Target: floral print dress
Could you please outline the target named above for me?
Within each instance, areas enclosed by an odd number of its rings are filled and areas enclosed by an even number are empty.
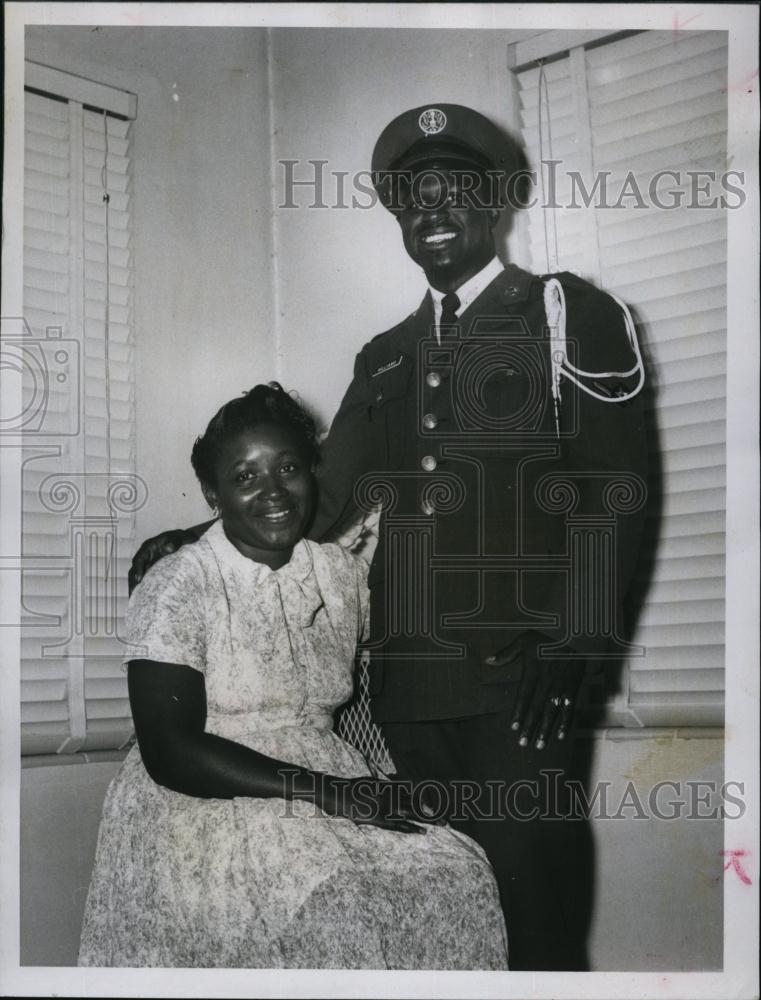
[[[469,838],[446,827],[429,827],[424,835],[398,833],[328,815],[310,802],[270,798],[201,799],[175,792],[152,782],[134,745],[111,784],[105,801],[81,939],[79,965],[93,966],[251,968],[507,969],[505,928],[494,877],[483,850]],[[159,561],[133,594],[128,613],[129,658],[185,664],[204,673],[208,711],[206,731],[238,742],[276,759],[349,778],[369,773],[363,756],[332,732],[333,710],[351,696],[354,652],[362,633],[366,608],[365,565],[338,546],[299,541],[288,564],[276,571],[245,557],[229,542],[219,521],[198,541]]]

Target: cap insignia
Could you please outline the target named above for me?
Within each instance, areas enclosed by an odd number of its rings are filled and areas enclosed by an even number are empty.
[[[447,122],[447,118],[444,112],[436,108],[430,108],[422,112],[419,118],[419,128],[427,135],[431,135],[439,133],[446,127]]]

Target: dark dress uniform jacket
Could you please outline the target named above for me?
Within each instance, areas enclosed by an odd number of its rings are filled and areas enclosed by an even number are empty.
[[[510,264],[463,313],[455,327],[442,329],[437,343],[430,294],[410,317],[365,345],[356,358],[354,377],[330,429],[319,470],[320,502],[312,534],[324,538],[361,509],[383,504],[379,541],[370,569],[370,695],[375,721],[406,721],[469,717],[506,707],[522,664],[489,666],[485,658],[528,629],[544,635],[543,655],[603,660],[622,656],[621,603],[632,576],[641,530],[646,463],[641,394],[625,402],[595,400],[562,377],[560,405],[556,408],[552,392],[551,340],[545,312],[544,281]],[[619,305],[609,296],[569,273],[557,275],[565,294],[567,355],[577,368],[597,373],[595,392],[612,400],[636,386],[636,377],[605,374],[628,372],[636,363]]]

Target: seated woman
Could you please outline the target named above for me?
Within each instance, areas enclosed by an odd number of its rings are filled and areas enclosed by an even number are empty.
[[[101,966],[505,969],[507,965],[504,923],[493,873],[480,846],[443,826],[415,824],[411,801],[395,783],[371,781],[365,758],[332,731],[332,711],[350,697],[355,648],[361,636],[367,603],[363,564],[336,545],[318,545],[303,538],[314,500],[313,468],[318,456],[313,421],[287,393],[276,384],[259,386],[222,407],[193,448],[192,461],[206,498],[221,517],[200,540],[157,562],[134,593],[128,610],[128,682],[137,740],[107,792],[82,933],[79,964]],[[392,791],[400,792],[393,807],[386,801]]]

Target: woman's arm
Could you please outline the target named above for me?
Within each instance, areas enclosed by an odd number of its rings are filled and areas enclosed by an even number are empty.
[[[398,806],[387,808],[378,783],[368,778],[346,780],[274,759],[233,741],[204,732],[207,708],[204,676],[187,665],[154,662],[149,660],[131,660],[128,667],[129,696],[140,752],[147,771],[155,782],[176,792],[203,798],[264,797],[299,798],[311,801],[328,813],[404,832],[423,832],[410,821],[411,809]]]
[[[305,797],[315,801],[322,775],[273,759],[233,741],[204,732],[207,708],[204,676],[187,665],[159,663],[147,660],[132,660],[128,668],[129,695],[138,743],[146,769],[155,782],[172,790],[196,797],[232,798],[237,796],[286,797],[286,788],[292,789],[292,797]],[[282,773],[284,768],[288,773],[287,782]]]

